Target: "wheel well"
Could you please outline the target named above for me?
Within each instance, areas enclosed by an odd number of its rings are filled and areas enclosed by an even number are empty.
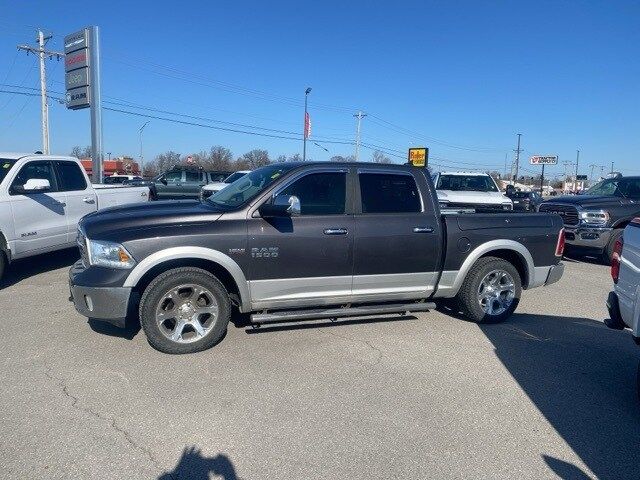
[[[482,255],[480,258],[487,257],[495,257],[503,259],[511,264],[515,267],[519,274],[524,288],[528,287],[529,277],[526,260],[516,251],[508,249],[502,249],[490,251]]]
[[[147,272],[143,276],[138,282],[134,289],[141,295],[149,284],[159,275],[171,269],[182,267],[193,267],[200,268],[211,273],[225,286],[234,304],[239,303],[240,299],[239,288],[231,274],[223,267],[216,263],[208,260],[195,258],[185,258],[183,259],[168,260],[153,267]]]

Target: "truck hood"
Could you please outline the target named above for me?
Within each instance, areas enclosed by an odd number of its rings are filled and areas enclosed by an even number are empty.
[[[579,195],[566,195],[546,200],[544,203],[557,204],[566,204],[580,207],[591,208],[605,208],[609,206],[617,206],[635,203],[631,200],[614,196]]]
[[[460,203],[494,204],[512,203],[510,199],[499,192],[462,191],[441,190],[437,190],[437,195],[439,200]]]
[[[126,205],[117,207],[112,207],[97,211],[86,216],[81,220],[80,225],[88,238],[101,239],[115,232],[120,231],[182,224],[187,222],[194,223],[216,221],[224,211],[209,203],[189,200],[183,201],[174,201],[170,200]]]

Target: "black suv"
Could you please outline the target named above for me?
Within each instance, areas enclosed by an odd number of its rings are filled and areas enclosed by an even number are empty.
[[[221,182],[232,172],[214,171],[207,171],[201,168],[193,167],[194,168],[183,167],[172,169],[156,177],[155,182],[158,199],[198,199],[202,187],[208,183]]]
[[[522,191],[507,191],[506,194],[513,202],[513,211],[520,211],[535,212],[543,201],[543,200],[539,193],[535,191],[528,192]]]
[[[640,214],[640,176],[604,179],[589,189],[583,194],[563,196],[546,201],[540,206],[539,211],[559,214],[563,217],[566,234],[567,251],[587,255],[602,255],[607,263],[610,263],[615,243],[628,223]]]

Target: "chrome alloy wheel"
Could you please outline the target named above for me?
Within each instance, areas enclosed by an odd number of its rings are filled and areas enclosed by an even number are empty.
[[[156,319],[159,329],[164,336],[170,340],[179,343],[189,343],[197,341],[206,336],[214,326],[219,315],[219,308],[214,295],[207,289],[197,284],[185,284],[171,289],[162,296],[156,308]]]
[[[515,296],[515,285],[513,277],[506,270],[494,270],[485,275],[478,288],[478,302],[486,314],[493,316],[501,315],[510,307],[514,300]]]

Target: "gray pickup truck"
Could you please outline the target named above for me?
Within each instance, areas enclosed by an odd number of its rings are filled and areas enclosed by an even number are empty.
[[[79,225],[78,243],[83,257],[70,270],[71,297],[79,313],[124,327],[127,312],[138,310],[140,322],[151,346],[166,353],[189,353],[212,347],[224,336],[233,307],[247,314],[252,325],[341,317],[426,312],[445,300],[468,318],[477,322],[501,322],[510,316],[518,305],[522,290],[555,283],[562,275],[564,267],[561,261],[564,239],[561,216],[545,214],[440,214],[435,188],[426,170],[408,166],[359,163],[286,163],[267,166],[251,172],[204,201],[156,202],[150,205],[111,209],[86,216]]]

